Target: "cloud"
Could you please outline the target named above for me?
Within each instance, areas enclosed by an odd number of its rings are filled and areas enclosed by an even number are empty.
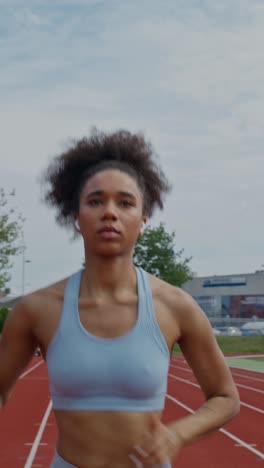
[[[84,136],[94,124],[103,129],[128,128],[134,131],[143,130],[152,142],[174,187],[163,213],[157,213],[153,221],[165,220],[169,228],[176,231],[178,244],[193,256],[197,273],[248,271],[259,267],[258,257],[262,248],[263,221],[260,214],[263,210],[262,198],[263,176],[263,131],[262,127],[264,100],[263,81],[264,4],[256,0],[208,1],[173,1],[147,0],[124,2],[54,0],[51,5],[43,0],[29,1],[26,5],[18,0],[11,0],[8,4],[0,0],[2,14],[0,20],[0,51],[3,64],[0,77],[0,124],[3,131],[0,144],[1,172],[6,187],[17,186],[22,210],[26,213],[27,241],[31,256],[32,286],[44,283],[51,270],[59,276],[74,267],[71,259],[66,267],[64,250],[70,240],[55,225],[50,212],[40,207],[37,177],[50,158],[64,147],[70,137]],[[40,254],[44,251],[47,264],[41,275],[37,267],[45,261]],[[54,243],[45,237],[45,228],[54,233]],[[76,258],[81,259],[81,250],[77,249]],[[65,242],[60,250],[60,235]]]

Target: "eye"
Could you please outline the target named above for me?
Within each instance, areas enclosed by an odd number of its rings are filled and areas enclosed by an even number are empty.
[[[97,206],[101,204],[102,202],[101,200],[97,199],[90,199],[89,201],[88,199],[88,204],[91,206]]]
[[[120,203],[123,207],[130,207],[134,205],[129,201],[127,200],[121,200]]]

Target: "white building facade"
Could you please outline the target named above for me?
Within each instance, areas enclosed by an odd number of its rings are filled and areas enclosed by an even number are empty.
[[[222,319],[240,319],[241,322],[251,319],[264,319],[264,271],[258,271],[258,272],[246,274],[239,274],[219,276],[196,277],[186,282],[181,288],[187,292],[196,300],[212,322],[218,322]]]

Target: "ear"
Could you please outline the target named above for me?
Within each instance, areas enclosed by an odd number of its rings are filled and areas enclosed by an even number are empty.
[[[75,219],[74,224],[75,228],[77,232],[80,232],[80,228],[79,221],[78,219]]]
[[[140,230],[140,235],[142,236],[144,233],[145,227],[146,229],[147,218],[148,217],[144,216],[143,215],[142,222]]]
[[[143,222],[140,229],[140,235],[143,236],[145,227],[145,225]]]

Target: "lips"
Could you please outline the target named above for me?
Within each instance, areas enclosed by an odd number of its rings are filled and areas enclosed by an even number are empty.
[[[111,233],[111,232],[113,233],[120,234],[120,230],[119,232],[115,227],[111,226],[105,226],[98,231],[100,233],[107,233],[107,232]]]
[[[112,240],[119,239],[121,234],[115,227],[110,225],[107,225],[98,230],[98,234],[101,238],[102,239],[110,241]]]

